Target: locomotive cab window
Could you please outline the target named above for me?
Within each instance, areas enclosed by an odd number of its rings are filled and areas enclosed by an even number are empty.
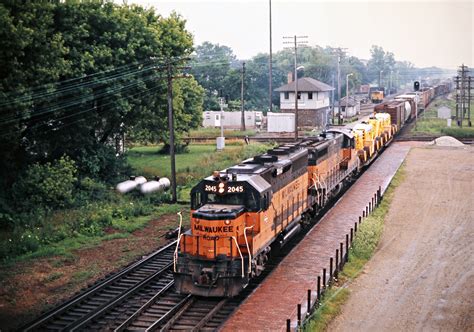
[[[203,205],[202,200],[202,196],[200,192],[194,192],[196,193],[192,193],[191,202],[191,209],[196,210]]]
[[[212,193],[203,193],[203,198],[201,206],[205,204],[233,205],[239,205],[244,206],[247,211],[255,212],[259,210],[259,202],[258,198],[255,192],[251,191],[246,193],[236,193],[221,195],[216,194]]]

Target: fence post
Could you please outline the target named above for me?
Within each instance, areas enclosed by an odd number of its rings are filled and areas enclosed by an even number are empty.
[[[326,287],[326,268],[323,268],[323,291]]]
[[[381,191],[381,187],[380,185],[377,193],[378,197],[379,204],[380,202],[382,197],[380,196],[382,195]]]
[[[340,250],[336,249],[335,261],[334,278],[337,279],[338,275],[339,259],[339,251]]]
[[[291,332],[291,320],[289,319],[287,319],[286,324],[286,330],[287,332]]]
[[[315,302],[317,306],[319,306],[319,302],[321,302],[321,276],[318,276],[317,287],[317,301]]]
[[[342,267],[343,264],[343,242],[340,242],[340,263]]]
[[[333,257],[331,257],[330,260],[330,269],[328,284],[331,284],[333,271]]]
[[[350,235],[346,234],[346,245],[345,258],[345,262],[348,262],[349,246],[349,236]],[[352,237],[352,228],[351,230],[351,239]]]
[[[366,217],[365,213],[365,209],[362,214],[362,217],[365,218]]]
[[[369,203],[369,213],[373,212],[372,211],[372,205],[370,201]]]
[[[358,228],[358,224],[356,221],[354,224],[354,232],[357,233]]]
[[[350,240],[351,246],[352,246],[354,231],[354,230],[352,227],[350,230]]]
[[[298,304],[297,307],[297,318],[298,322],[297,323],[299,328],[301,325],[301,304]]]
[[[359,216],[359,225],[360,225],[362,220],[362,216]]]
[[[368,217],[368,211],[369,213],[368,209],[368,206],[366,206],[366,217]]]
[[[307,316],[309,316],[311,311],[311,289],[308,289],[307,292]]]

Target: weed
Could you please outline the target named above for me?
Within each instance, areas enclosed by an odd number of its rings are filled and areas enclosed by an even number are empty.
[[[327,290],[324,295],[323,299],[323,303],[313,315],[310,321],[304,327],[304,331],[324,331],[327,327],[331,320],[340,314],[342,305],[345,303],[349,296],[350,292],[347,288],[342,288],[332,287]]]
[[[62,277],[64,274],[60,272],[53,272],[44,278],[43,281],[45,283],[49,283],[54,281]]]

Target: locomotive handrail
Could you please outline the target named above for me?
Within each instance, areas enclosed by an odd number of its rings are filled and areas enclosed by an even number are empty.
[[[180,219],[179,227],[178,232],[178,236],[176,248],[173,257],[173,269],[175,273],[176,271],[176,267],[178,255],[178,251],[180,242],[182,236],[181,232],[182,222],[182,215],[180,210],[177,214],[179,215]]]
[[[248,273],[252,272],[251,271],[251,266],[252,254],[251,254],[247,238],[246,233],[247,229],[251,229],[255,226],[253,224],[252,226],[246,227],[244,227],[244,236],[246,243],[247,249],[249,256],[249,262]]]
[[[178,252],[180,241],[182,237],[185,234],[180,234],[177,240],[177,244],[173,257],[173,271],[176,272],[176,267],[178,256]]]
[[[244,259],[239,246],[235,236],[232,236],[232,237],[234,240],[236,244],[236,246],[238,250],[239,254],[241,258],[241,262],[242,278],[244,277]]]

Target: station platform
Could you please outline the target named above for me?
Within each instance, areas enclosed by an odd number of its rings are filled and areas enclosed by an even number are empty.
[[[345,238],[376,192],[380,185],[384,193],[391,180],[404,160],[411,146],[407,144],[392,143],[374,162],[335,205],[326,214],[321,220],[244,302],[233,314],[222,327],[221,331],[286,331],[286,320],[291,319],[294,328],[297,317],[297,304],[301,302],[303,315],[306,311],[307,289],[315,290],[318,276],[322,276],[323,267],[328,269],[330,257],[333,257],[341,242],[345,242]]]

